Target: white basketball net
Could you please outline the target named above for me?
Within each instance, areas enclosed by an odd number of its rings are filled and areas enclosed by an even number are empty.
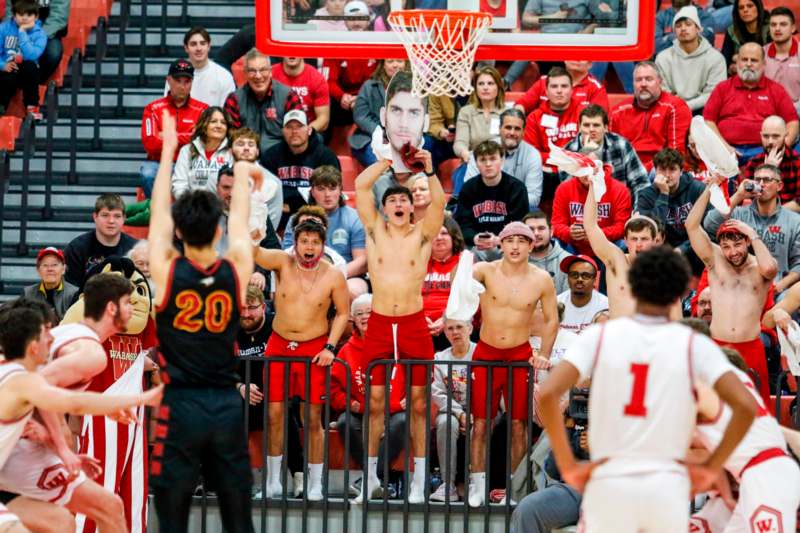
[[[413,76],[412,93],[419,98],[430,95],[455,97],[468,95],[472,92],[471,71],[477,48],[491,26],[492,17],[484,13],[468,13],[458,12],[459,16],[450,17],[448,12],[426,20],[426,16],[416,10],[392,12],[388,18],[392,30],[398,35],[407,52]]]

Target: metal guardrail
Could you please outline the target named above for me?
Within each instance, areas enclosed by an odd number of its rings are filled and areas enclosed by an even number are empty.
[[[30,175],[30,163],[35,151],[35,121],[32,114],[29,113],[25,118],[22,124],[20,132],[22,140],[22,161],[21,184],[19,240],[17,244],[16,251],[18,256],[24,256],[28,255],[27,235],[27,229],[29,213],[28,207]]]
[[[123,103],[125,74],[124,70],[126,53],[125,52],[125,39],[130,19],[131,5],[131,0],[120,0],[119,29],[119,45],[117,63],[118,69],[117,73],[118,79],[116,108],[115,112],[116,116],[120,117],[124,116],[125,108]],[[100,65],[96,66],[99,70]]]
[[[168,50],[167,47],[168,8],[168,0],[161,0],[160,28],[160,40],[159,51],[162,55],[166,54]]]
[[[108,25],[106,17],[99,17],[95,32],[96,37],[95,54],[94,98],[94,117],[92,148],[94,150],[102,150],[102,141],[100,133],[101,90],[102,88],[102,65],[105,59],[107,52],[107,41]]]
[[[52,199],[53,167],[53,144],[54,126],[57,119],[57,89],[54,81],[49,81],[45,97],[46,117],[46,142],[45,165],[45,180],[44,203],[42,211],[42,219],[48,220],[53,218]]]
[[[0,292],[4,291],[4,279],[2,271],[3,256],[2,252],[3,240],[3,229],[2,225],[5,220],[5,194],[9,186],[10,176],[10,155],[6,149],[0,152]]]
[[[140,16],[139,39],[140,44],[139,57],[139,74],[137,82],[141,88],[147,84],[146,66],[147,32],[147,2],[142,1],[140,7]]]
[[[73,52],[70,62],[71,89],[70,108],[70,147],[69,170],[67,176],[67,183],[73,185],[78,183],[77,164],[77,128],[78,96],[81,87],[83,75],[83,58],[80,50],[77,47]],[[100,68],[98,64],[97,68]]]
[[[284,493],[276,498],[258,498],[253,503],[260,516],[260,532],[266,533],[269,514],[270,526],[275,526],[276,512],[280,514],[280,527],[270,527],[269,531],[287,532],[290,525],[288,518],[289,511],[302,514],[300,532],[309,531],[309,515],[321,519],[322,533],[328,533],[330,511],[338,511],[336,523],[341,525],[342,533],[355,530],[367,532],[369,523],[380,520],[384,532],[389,530],[390,513],[402,512],[403,531],[409,531],[411,512],[421,512],[424,518],[421,533],[427,533],[431,528],[431,517],[435,514],[443,518],[445,532],[451,532],[451,519],[461,516],[463,523],[475,527],[483,523],[483,531],[488,532],[492,522],[497,526],[498,515],[502,515],[508,532],[512,512],[511,453],[512,426],[510,417],[515,401],[512,374],[524,368],[528,373],[528,382],[533,383],[534,371],[527,362],[452,361],[380,360],[369,364],[365,385],[365,403],[362,421],[364,454],[362,458],[362,484],[367,478],[367,468],[370,380],[371,370],[380,366],[386,366],[386,400],[384,412],[389,413],[389,381],[393,364],[405,367],[406,389],[403,469],[400,473],[402,497],[390,498],[386,489],[382,498],[359,504],[351,503],[348,494],[350,483],[350,433],[347,427],[336,427],[338,436],[331,434],[332,407],[331,396],[332,367],[325,368],[325,401],[321,408],[323,431],[323,501],[311,503],[307,497],[309,467],[307,454],[303,454],[303,496],[295,499],[288,494],[289,454],[303,452],[290,444],[289,417],[290,391],[287,385],[282,399],[284,407],[282,452],[284,456],[280,476]],[[465,480],[464,501],[430,502],[432,458],[436,451],[431,442],[431,433],[436,429],[432,422],[432,385],[429,380],[425,388],[426,433],[425,452],[427,468],[425,476],[425,504],[409,504],[411,449],[410,445],[411,387],[411,368],[422,364],[431,374],[434,365],[468,367],[470,373],[477,367],[492,368],[487,373],[487,390],[491,390],[495,371],[507,373],[509,391],[505,414],[486,418],[485,461],[486,482],[484,500],[490,502],[492,458],[496,461],[504,456],[492,451],[492,423],[505,418],[507,422],[505,432],[506,441],[504,483],[507,497],[504,505],[488,504],[478,508],[472,508],[467,504],[470,458],[471,409],[472,385],[468,385],[465,409],[468,421],[464,438],[465,458],[462,464]],[[264,365],[264,384],[268,385],[271,365],[282,364],[283,383],[290,383],[290,364],[301,366],[305,373],[304,389],[307,397],[311,387],[309,370],[312,365],[309,357],[241,357],[244,370],[244,383],[256,382],[252,365],[257,362]],[[258,410],[264,430],[260,440],[263,450],[260,489],[262,495],[266,495],[269,440],[268,392],[262,389],[265,397]],[[527,493],[532,491],[533,483],[528,457],[532,448],[534,431],[532,387],[527,387],[527,418],[525,422],[528,440],[523,462],[527,467]],[[343,442],[343,471],[336,474],[344,493],[332,489],[329,451],[332,438],[341,438]],[[351,406],[352,370],[344,360],[335,359],[333,365],[343,365],[346,377],[345,405]],[[384,487],[390,479],[390,465],[396,458],[389,457],[389,446],[383,446],[382,469]],[[200,498],[201,516],[201,531],[206,532],[209,501],[204,490]],[[351,528],[347,515],[354,509],[361,509],[361,528]],[[252,424],[250,409],[244,408],[244,419],[247,434]],[[447,457],[456,452],[456,442],[449,440],[445,443]],[[302,430],[302,449],[309,450],[309,431]],[[310,404],[304,401],[302,411],[304,421],[310,420]],[[453,397],[449,394],[445,411],[452,412]],[[384,416],[384,434],[389,432],[389,416]],[[447,435],[451,434],[452,417],[447,418]],[[454,480],[456,473],[452,471],[441,481]],[[490,413],[490,395],[486,394],[486,413]],[[243,405],[248,407],[250,392],[247,388]],[[344,415],[348,424],[353,414],[348,411]],[[450,465],[439,465],[442,472]]]

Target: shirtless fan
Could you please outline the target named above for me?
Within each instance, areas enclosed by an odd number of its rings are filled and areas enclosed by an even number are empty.
[[[423,10],[404,10],[392,12],[388,18],[389,24],[402,43],[408,55],[413,75],[412,94],[421,98],[429,95],[454,97],[468,95],[472,92],[471,71],[477,49],[491,26],[492,18],[489,14],[469,11]]]

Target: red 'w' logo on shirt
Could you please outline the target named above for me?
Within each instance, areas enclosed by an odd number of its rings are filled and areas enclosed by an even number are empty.
[[[778,225],[772,225],[774,226],[769,226],[768,229],[769,233],[780,233],[781,231],[781,227]]]

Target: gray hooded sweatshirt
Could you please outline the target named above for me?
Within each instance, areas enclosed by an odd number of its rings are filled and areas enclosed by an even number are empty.
[[[743,221],[754,229],[767,247],[771,255],[778,263],[779,273],[775,280],[777,282],[789,272],[800,272],[800,215],[797,214],[778,205],[777,210],[768,216],[763,216],[758,213],[755,202],[745,207],[737,207],[733,209],[730,218]],[[705,230],[712,235],[716,235],[718,229],[725,219],[716,209],[712,209],[706,216],[703,225]]]
[[[566,257],[573,255],[561,247],[557,240],[551,239],[551,251],[544,258],[538,259],[529,256],[529,263],[545,270],[550,274],[555,286],[557,295],[569,289],[567,282],[567,275],[560,270],[560,263]]]
[[[658,54],[655,61],[663,80],[663,89],[679,97],[685,101],[691,110],[695,111],[704,107],[711,93],[718,84],[727,78],[727,69],[724,57],[705,39],[701,37],[699,46],[693,53],[688,54],[680,47],[678,43]]]

